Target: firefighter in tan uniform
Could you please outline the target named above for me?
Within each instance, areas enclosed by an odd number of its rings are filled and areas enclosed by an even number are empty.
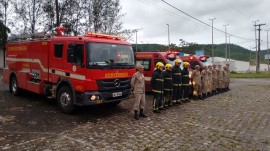
[[[208,76],[208,79],[207,86],[208,84],[207,89],[207,95],[210,96],[212,95],[212,70],[213,70],[211,65],[209,65],[208,68],[207,72]]]
[[[208,96],[206,95],[208,87],[207,86],[208,77],[207,72],[207,68],[208,67],[204,66],[202,71],[201,72],[201,78],[202,82],[201,80],[202,86],[202,99],[204,99]]]
[[[223,68],[223,90],[221,91],[225,92],[226,90],[226,88],[228,84],[227,76],[228,77],[227,71],[227,67],[225,65]]]
[[[135,96],[133,109],[134,111],[134,118],[137,120],[139,120],[139,116],[142,117],[147,117],[144,113],[143,111],[145,107],[145,79],[143,74],[144,70],[144,66],[142,65],[137,65],[137,72],[133,74],[133,76],[131,80],[131,88],[132,92],[134,95]],[[138,112],[138,111],[140,111],[139,115]]]
[[[231,89],[229,88],[230,82],[230,64],[228,63],[226,64],[227,70],[227,75],[228,85],[226,89],[228,91]]]
[[[194,87],[193,95],[198,98],[201,99],[202,99],[202,92],[201,85],[202,87],[201,82],[201,78],[200,67],[201,66],[197,65],[196,64],[195,69],[192,73],[191,77],[193,80],[193,89]]]
[[[212,95],[215,95],[217,91],[218,82],[217,77],[217,73],[216,66],[214,63],[212,70]]]
[[[222,93],[223,83],[223,75],[222,66],[220,65],[218,65],[217,74],[218,82],[218,86],[217,91],[220,93]]]

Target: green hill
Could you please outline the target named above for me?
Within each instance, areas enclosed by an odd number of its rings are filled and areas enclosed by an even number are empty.
[[[195,50],[199,50],[201,49],[205,50],[205,55],[213,56],[212,55],[212,45],[210,44],[194,44],[187,47],[179,47],[175,45],[173,45],[171,46],[171,50],[173,50],[186,53],[193,54],[195,53]],[[227,45],[229,51],[229,47],[230,47],[230,58],[232,59],[244,61],[249,61],[250,55],[250,50],[249,50],[238,45],[233,44]],[[137,50],[138,52],[149,51],[164,51],[168,50],[168,46],[167,45],[155,44],[138,44],[137,46]],[[214,56],[217,57],[225,57],[225,44],[215,44],[214,47]],[[262,50],[260,56],[261,63],[266,63],[268,62],[264,59],[264,55],[268,53],[267,50]],[[256,57],[256,53],[257,52],[253,51],[251,53],[251,62],[255,63]],[[136,44],[133,44],[132,46],[134,51],[136,51]],[[229,59],[229,52],[227,54]]]

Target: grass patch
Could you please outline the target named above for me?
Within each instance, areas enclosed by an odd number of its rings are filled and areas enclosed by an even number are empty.
[[[262,73],[231,73],[230,76],[232,78],[270,78],[270,73],[264,72],[260,72]]]

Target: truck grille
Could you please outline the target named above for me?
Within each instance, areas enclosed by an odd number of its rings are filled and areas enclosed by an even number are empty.
[[[123,78],[121,79],[113,79],[101,80],[97,80],[97,82],[98,88],[100,92],[109,91],[114,91],[126,89],[130,89],[131,88],[130,81],[132,79],[128,78]]]

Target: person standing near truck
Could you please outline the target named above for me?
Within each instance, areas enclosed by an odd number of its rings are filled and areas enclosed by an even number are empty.
[[[213,77],[212,79],[212,74],[213,68],[212,70],[212,65],[209,65],[208,68],[207,73],[208,77],[207,86],[208,84],[207,89],[207,96],[212,96],[212,81]]]
[[[192,73],[191,77],[193,80],[193,86],[194,90],[193,95],[198,98],[201,99],[202,99],[202,87],[201,78],[200,67],[201,66],[197,65],[196,64],[195,69]]]
[[[216,64],[213,64],[212,73],[212,95],[216,95],[217,91],[217,84],[218,86],[217,79],[217,75]]]
[[[173,105],[180,104],[181,104],[180,98],[181,94],[181,85],[182,81],[181,72],[180,64],[181,66],[181,61],[180,59],[176,59],[175,62],[175,64],[172,69],[172,73],[173,87]]]
[[[227,80],[228,84],[226,89],[227,89],[228,92],[230,89],[229,87],[230,83],[230,64],[228,63],[226,64],[227,70],[226,69],[227,73]]]
[[[182,77],[182,95],[181,97],[183,102],[188,102],[189,100],[189,87],[190,89],[189,81],[190,83],[189,77],[189,73],[188,68],[190,64],[187,62],[183,62],[183,69],[181,73]]]
[[[171,71],[172,69],[172,65],[168,63],[168,64],[165,65],[165,70],[163,71],[164,85],[164,108],[166,108],[166,109],[170,107],[172,107],[172,96],[173,90],[172,75]]]
[[[151,80],[152,91],[154,96],[153,103],[153,112],[156,113],[160,113],[160,110],[163,110],[163,95],[164,91],[163,87],[164,81],[162,72],[164,67],[164,64],[162,62],[158,62],[156,65],[156,69],[153,74]]]
[[[144,114],[145,102],[145,79],[143,74],[144,68],[144,66],[139,64],[138,66],[137,64],[137,72],[133,74],[131,81],[131,90],[135,97],[134,102],[133,111],[134,109],[134,118],[137,120],[139,120],[139,117],[148,117]],[[137,112],[140,111],[140,113]]]
[[[223,86],[223,74],[222,65],[218,65],[217,73],[218,81],[218,89],[217,87],[218,93],[222,93],[223,91],[222,92],[223,88],[222,90]]]
[[[201,72],[201,78],[202,82],[201,80],[202,84],[202,97],[203,99],[207,98],[207,94],[208,84],[207,86],[208,77],[207,70],[207,66],[204,66],[202,71]]]

